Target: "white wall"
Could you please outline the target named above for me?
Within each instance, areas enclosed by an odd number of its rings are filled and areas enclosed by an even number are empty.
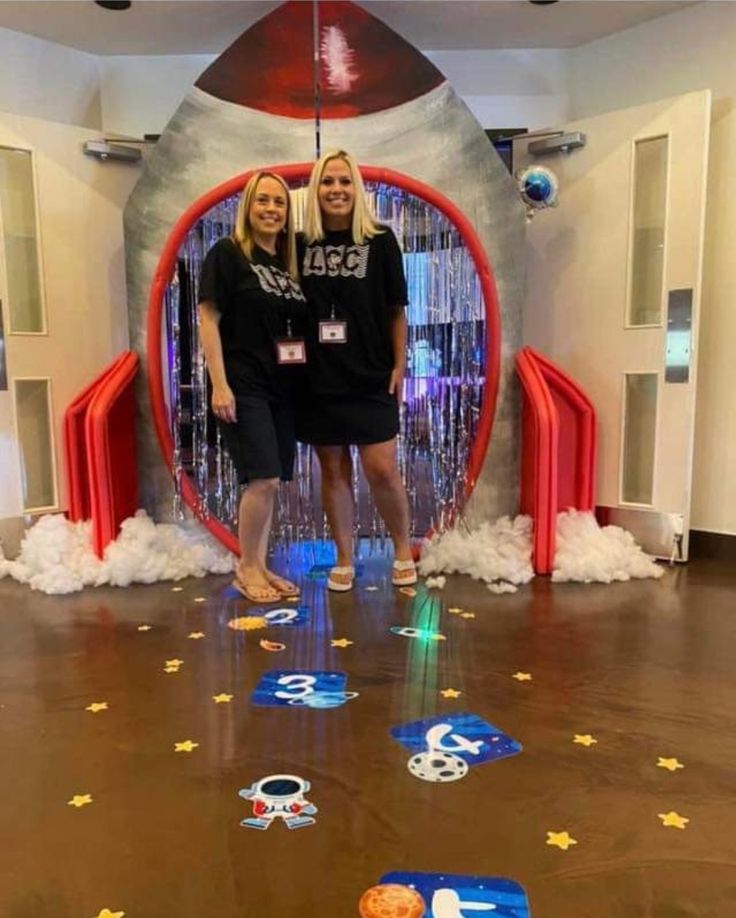
[[[710,88],[714,94],[710,154],[699,366],[692,528],[736,534],[736,210],[733,193],[736,164],[736,2],[706,2],[657,19],[570,52],[572,118],[576,118],[684,93],[695,89]]]
[[[212,55],[148,56],[112,56],[99,58],[103,131],[142,138],[145,133],[161,133],[184,97],[199,76],[214,59]]]
[[[28,35],[0,28],[0,111],[25,115],[97,129],[101,127],[102,121],[97,57]]]
[[[426,56],[442,71],[484,128],[524,128],[535,129],[563,122],[569,115],[568,72],[566,51],[551,49],[515,49],[503,50],[425,51]]]

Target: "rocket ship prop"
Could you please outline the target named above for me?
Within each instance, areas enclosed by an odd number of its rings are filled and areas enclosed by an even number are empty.
[[[315,157],[315,41],[319,51],[319,125],[322,151],[338,147],[351,151],[362,165],[400,174],[436,191],[463,218],[492,267],[494,288],[493,317],[486,355],[486,440],[493,420],[493,434],[486,454],[484,441],[475,453],[486,456],[465,512],[472,523],[516,511],[518,483],[516,404],[512,392],[513,356],[520,346],[523,281],[524,212],[514,182],[478,123],[434,64],[381,22],[351,2],[322,2],[315,4],[288,1],[244,32],[201,76],[180,105],[147,160],[124,213],[131,344],[144,358],[150,324],[149,305],[162,253],[176,224],[194,201],[252,168],[310,162]],[[157,520],[171,519],[173,503],[172,480],[157,439],[148,391],[142,382],[139,397],[139,477],[142,502]],[[151,399],[163,404],[162,381],[153,376]]]

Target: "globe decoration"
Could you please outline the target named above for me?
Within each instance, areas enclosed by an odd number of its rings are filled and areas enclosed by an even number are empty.
[[[416,890],[409,887],[396,884],[381,884],[373,887],[365,892],[359,901],[359,913],[362,918],[421,918],[426,915],[426,906],[422,897]]]
[[[558,194],[559,184],[556,176],[549,168],[535,165],[526,168],[517,173],[516,178],[520,194],[527,207],[527,219],[531,219],[536,212],[558,205]]]

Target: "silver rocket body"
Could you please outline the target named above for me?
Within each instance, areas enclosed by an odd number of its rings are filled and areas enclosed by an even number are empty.
[[[450,199],[469,218],[489,258],[498,290],[502,331],[499,391],[492,434],[484,466],[464,514],[470,526],[518,511],[520,405],[514,383],[513,357],[521,345],[521,315],[524,292],[524,210],[512,179],[475,118],[446,81],[416,99],[370,114],[322,121],[322,149],[347,148],[362,164],[388,167],[422,181]],[[315,133],[312,121],[270,114],[216,98],[195,87],[187,95],[143,165],[143,173],[125,209],[126,261],[131,342],[146,369],[146,329],[148,297],[160,252],[177,219],[192,202],[225,180],[251,168],[313,160],[315,151]],[[139,474],[141,503],[158,522],[172,518],[173,484],[162,457],[152,422],[146,382],[143,373],[138,386],[139,428]]]

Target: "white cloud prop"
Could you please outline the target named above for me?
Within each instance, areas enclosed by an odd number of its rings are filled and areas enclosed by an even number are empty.
[[[487,582],[491,591],[497,594],[515,592],[518,585],[528,583],[534,575],[531,563],[531,546],[532,522],[530,517],[521,515],[512,520],[505,516],[493,524],[485,523],[473,531],[457,528],[434,537],[425,547],[419,566],[420,573],[425,576],[441,573],[462,573]],[[635,578],[660,578],[664,571],[635,542],[631,534],[616,526],[600,527],[593,514],[571,510],[557,515],[557,548],[552,581],[599,582],[607,583]]]
[[[208,573],[230,573],[234,566],[234,557],[215,540],[205,529],[194,521],[183,525],[155,524],[142,509],[136,515],[124,521],[118,538],[106,548],[103,560],[98,559],[92,549],[91,522],[70,523],[63,515],[48,515],[41,518],[25,535],[16,561],[0,560],[0,577],[7,575],[36,589],[49,594],[71,593],[89,586],[111,585],[126,586],[132,583],[151,583],[163,580],[179,580],[189,576],[201,577]]]

